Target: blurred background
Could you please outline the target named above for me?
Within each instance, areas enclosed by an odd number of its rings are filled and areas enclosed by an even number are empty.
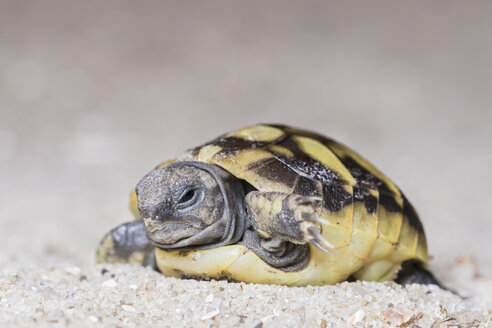
[[[0,267],[72,263],[80,265],[94,263],[94,251],[99,240],[109,229],[131,218],[127,205],[128,194],[137,181],[159,162],[232,129],[259,122],[279,122],[317,131],[350,145],[394,179],[420,212],[428,237],[432,268],[443,278],[452,264],[470,261],[482,275],[492,275],[491,167],[492,163],[492,39],[491,2],[437,1],[396,2],[392,1],[351,2],[319,1],[137,1],[72,2],[62,1],[0,1]]]

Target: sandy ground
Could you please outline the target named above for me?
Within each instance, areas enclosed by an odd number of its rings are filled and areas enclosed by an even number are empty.
[[[237,320],[247,327],[263,325],[320,326],[329,325],[384,326],[384,311],[400,308],[406,326],[454,325],[453,320],[486,327],[492,301],[492,223],[489,212],[492,156],[492,84],[491,3],[486,1],[405,2],[255,2],[134,2],[108,1],[96,4],[63,1],[25,2],[0,0],[0,205],[0,326],[75,325],[130,326],[160,321],[161,326],[230,326]],[[102,268],[94,266],[94,250],[103,233],[131,217],[125,205],[129,191],[141,177],[157,163],[228,130],[259,122],[277,122],[316,130],[352,146],[394,179],[419,211],[428,237],[432,271],[447,285],[470,298],[464,301],[446,292],[420,287],[402,288],[385,284],[344,284],[333,287],[302,289],[172,280],[143,269],[126,266],[107,267],[115,277],[100,274]],[[364,303],[365,294],[376,298]]]
[[[101,265],[88,268],[73,267],[44,269],[36,268],[12,271],[0,275],[0,291],[2,310],[0,322],[5,326],[91,326],[96,325],[109,326],[208,327],[348,327],[352,326],[359,327],[490,327],[492,323],[492,312],[482,305],[469,300],[464,300],[435,286],[412,285],[404,288],[392,282],[382,283],[359,282],[353,283],[344,283],[334,286],[296,288],[238,283],[193,281],[165,278],[150,269],[120,265]],[[4,294],[10,295],[5,302]]]

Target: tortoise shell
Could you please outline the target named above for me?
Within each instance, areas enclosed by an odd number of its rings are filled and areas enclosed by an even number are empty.
[[[195,277],[302,286],[309,284],[313,285],[332,284],[345,280],[350,276],[363,280],[381,281],[394,279],[403,261],[414,259],[426,263],[428,259],[426,241],[422,225],[413,207],[397,186],[378,169],[349,148],[331,139],[315,133],[285,126],[261,124],[248,127],[225,134],[211,141],[187,151],[176,159],[165,162],[155,168],[159,169],[176,161],[199,161],[220,166],[251,187],[260,191],[274,191],[321,197],[323,201],[322,217],[329,223],[323,225],[322,236],[335,247],[330,253],[325,253],[310,245],[311,256],[307,265],[301,271],[287,272],[271,267],[243,245],[228,245],[213,249],[184,252],[156,250],[157,265],[164,274],[179,277]],[[133,200],[131,207],[136,208]]]

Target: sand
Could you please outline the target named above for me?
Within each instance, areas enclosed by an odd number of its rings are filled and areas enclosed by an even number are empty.
[[[5,270],[0,276],[0,327],[24,326],[60,326],[81,327],[85,326],[118,327],[150,326],[165,327],[404,327],[490,327],[492,323],[492,307],[472,299],[465,299],[434,286],[410,285],[404,288],[392,282],[380,283],[360,282],[339,284],[334,286],[292,288],[279,286],[211,281],[180,280],[164,277],[148,268],[125,265],[100,265],[85,267],[72,266],[45,268],[34,267],[17,270]]]

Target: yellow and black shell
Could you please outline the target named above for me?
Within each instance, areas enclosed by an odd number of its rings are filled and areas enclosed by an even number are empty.
[[[300,270],[288,272],[271,267],[245,246],[236,244],[218,247],[214,249],[185,252],[156,250],[157,265],[164,274],[179,277],[199,277],[296,286],[332,284],[346,280],[350,276],[361,280],[378,281],[393,280],[404,261],[412,259],[427,263],[428,259],[426,240],[422,225],[413,207],[395,184],[375,167],[349,148],[333,140],[312,132],[279,125],[262,124],[248,127],[225,134],[216,139],[186,152],[176,159],[162,163],[157,169],[177,161],[200,161],[217,165],[261,191],[274,191],[321,197],[323,205],[320,215],[328,222],[322,225],[322,236],[333,245],[334,249],[327,253],[310,245],[310,258],[308,264]]]

